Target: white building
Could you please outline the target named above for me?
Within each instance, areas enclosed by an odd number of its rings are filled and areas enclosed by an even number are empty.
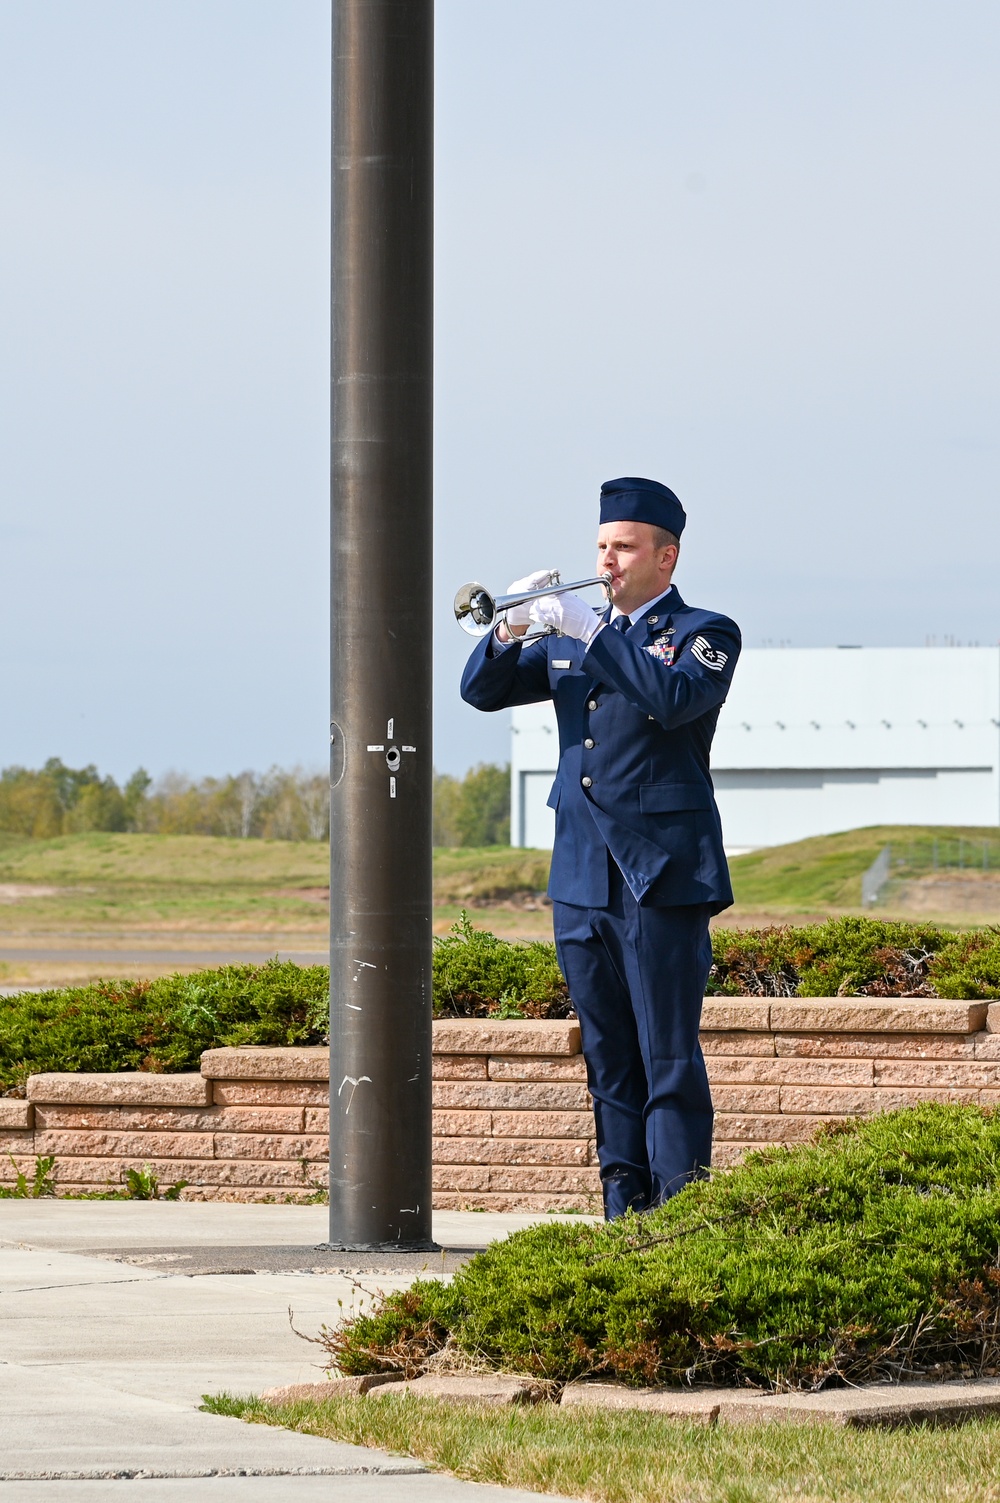
[[[712,767],[728,850],[771,845],[873,824],[934,824],[993,826],[1000,824],[1000,648],[791,649],[743,651],[714,742]],[[558,762],[558,740],[552,703],[514,709],[512,728],[512,844],[550,848],[555,818],[545,804]]]

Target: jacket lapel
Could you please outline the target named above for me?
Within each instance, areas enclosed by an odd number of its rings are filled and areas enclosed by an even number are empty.
[[[675,586],[670,591],[645,612],[638,620],[634,621],[627,634],[630,640],[641,646],[645,646],[655,639],[663,636],[675,626],[673,613],[684,604]]]

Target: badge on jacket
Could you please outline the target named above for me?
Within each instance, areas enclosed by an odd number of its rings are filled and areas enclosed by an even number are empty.
[[[728,654],[713,646],[702,636],[697,636],[692,647],[692,654],[699,663],[706,668],[716,672],[721,672],[728,660]]]
[[[659,634],[644,650],[668,667],[673,664],[675,653],[675,648],[670,638],[671,633],[664,632]]]

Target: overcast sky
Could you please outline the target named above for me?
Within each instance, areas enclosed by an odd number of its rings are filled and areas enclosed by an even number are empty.
[[[455,587],[472,576],[497,589],[538,566],[591,574],[599,482],[622,473],[650,474],[675,487],[690,513],[678,581],[687,598],[736,616],[748,643],[922,645],[929,636],[995,644],[1000,634],[998,463],[998,182],[1000,10],[991,0],[616,0],[438,0],[436,766],[449,772],[508,756],[508,716],[483,717],[459,704],[456,684],[468,642],[450,618]],[[0,765],[59,756],[125,776],[138,764],[199,774],[325,761],[327,705],[329,6],[322,0],[0,0],[0,550]]]

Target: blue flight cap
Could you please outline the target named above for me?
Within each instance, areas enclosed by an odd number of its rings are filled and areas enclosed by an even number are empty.
[[[667,486],[653,480],[634,477],[623,477],[603,483],[601,489],[600,523],[626,521],[644,522],[668,530],[679,538],[685,525],[686,515],[678,498]]]

